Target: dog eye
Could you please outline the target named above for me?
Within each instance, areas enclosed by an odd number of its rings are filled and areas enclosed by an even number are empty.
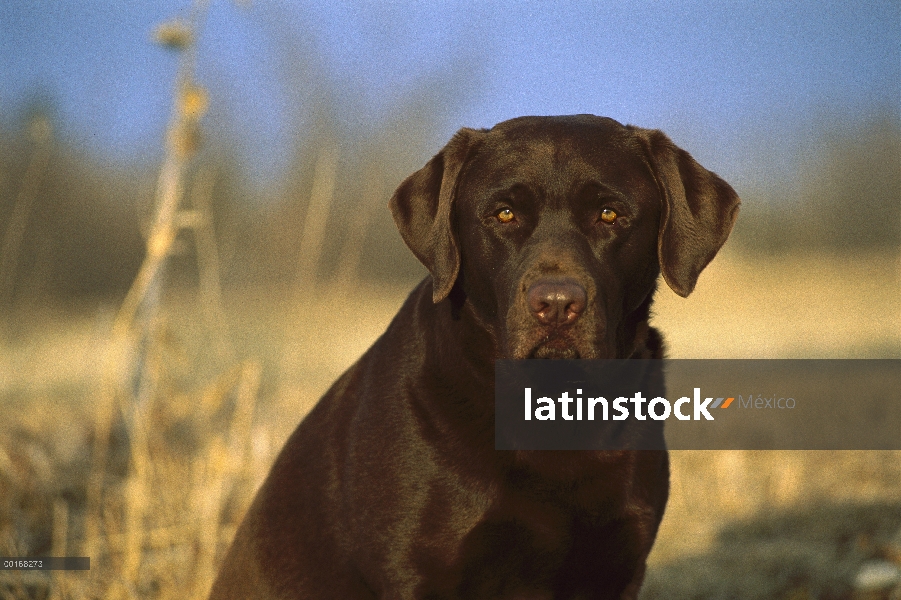
[[[605,208],[601,210],[600,218],[603,222],[611,224],[615,222],[618,216],[616,212],[609,208]]]
[[[496,217],[500,222],[505,223],[509,223],[515,219],[515,215],[512,210],[508,208],[504,208],[499,211],[496,215]]]

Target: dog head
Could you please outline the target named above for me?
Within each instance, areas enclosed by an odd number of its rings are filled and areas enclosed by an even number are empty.
[[[738,212],[739,198],[727,183],[700,165],[659,131],[623,125],[611,119],[583,115],[562,117],[523,117],[503,122],[488,130],[461,129],[435,157],[400,185],[389,204],[403,239],[432,275],[434,302],[444,301],[453,289],[496,341],[498,358],[625,358],[631,355],[647,329],[648,311],[659,274],[678,295],[687,296],[694,289],[698,276],[726,241]]]

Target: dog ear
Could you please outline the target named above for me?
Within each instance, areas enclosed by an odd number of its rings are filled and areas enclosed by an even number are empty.
[[[460,255],[452,222],[453,205],[458,178],[467,157],[481,135],[480,131],[464,128],[457,132],[444,148],[422,168],[405,179],[396,190],[389,204],[395,222],[405,243],[430,272],[433,280],[433,301],[437,303],[448,296],[457,278],[460,267]]]
[[[646,146],[652,168],[663,196],[663,202],[658,240],[658,255],[663,276],[670,288],[682,297],[686,297],[693,291],[700,273],[709,263],[728,238],[738,214],[740,199],[731,186],[715,174],[705,169],[692,158],[690,154],[674,145],[668,137],[660,131],[635,128]]]

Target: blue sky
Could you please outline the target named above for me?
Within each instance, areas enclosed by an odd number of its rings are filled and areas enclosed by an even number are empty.
[[[438,2],[335,0],[329,2],[258,0],[248,3],[212,0],[198,50],[198,79],[210,88],[212,105],[231,117],[242,160],[263,180],[278,178],[288,166],[290,145],[298,129],[307,126],[305,106],[325,88],[345,130],[363,136],[399,109],[411,94],[432,92],[440,108],[433,116],[436,148],[459,126],[484,127],[518,115],[593,113],[644,126],[662,128],[709,167],[728,177],[749,180],[794,169],[820,126],[850,126],[879,107],[901,116],[901,3],[876,1],[858,4],[840,1],[716,2]],[[152,27],[188,10],[188,0],[148,2],[5,0],[0,8],[0,119],[9,119],[36,88],[54,97],[68,137],[108,160],[124,165],[156,159],[168,116],[176,57],[151,43]]]

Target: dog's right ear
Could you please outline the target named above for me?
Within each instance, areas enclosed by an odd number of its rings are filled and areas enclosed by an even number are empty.
[[[405,179],[396,190],[389,204],[395,222],[405,243],[430,272],[433,280],[433,301],[437,303],[448,296],[457,278],[460,266],[460,255],[455,233],[452,226],[453,207],[458,178],[467,157],[483,135],[480,131],[464,128],[457,132],[444,148],[421,169]]]

